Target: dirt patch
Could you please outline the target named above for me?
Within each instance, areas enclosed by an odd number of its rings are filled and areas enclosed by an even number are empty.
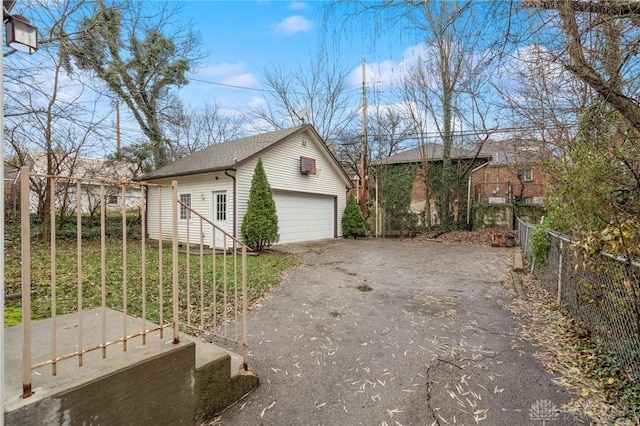
[[[495,228],[486,228],[473,231],[454,231],[437,235],[429,234],[424,234],[417,237],[415,239],[441,242],[466,244],[478,246],[490,246],[491,240],[490,235],[495,232],[505,232],[505,229]]]

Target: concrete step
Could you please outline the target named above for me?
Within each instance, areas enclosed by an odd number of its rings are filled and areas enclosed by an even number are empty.
[[[165,329],[161,339],[158,331],[148,334],[144,346],[140,336],[127,341],[127,352],[123,351],[122,342],[107,347],[107,357],[103,359],[101,349],[83,354],[83,367],[78,367],[78,357],[57,362],[57,375],[52,375],[51,365],[38,368],[32,373],[33,395],[22,399],[22,325],[5,329],[5,368],[4,373],[5,425],[35,424],[52,425],[63,424],[70,419],[76,424],[94,424],[103,423],[98,419],[109,419],[109,424],[193,424],[212,417],[260,384],[256,376],[241,369],[242,357],[217,346],[180,333],[180,343],[173,345],[171,329]],[[57,316],[56,356],[60,356],[78,350],[78,314]],[[48,319],[32,322],[32,364],[51,358],[51,340],[52,320]],[[142,320],[108,309],[105,313],[107,320],[107,341],[117,340],[126,326],[128,335],[143,329]],[[100,345],[102,309],[83,312],[83,348]],[[154,326],[147,322],[143,326],[148,329]]]
[[[205,340],[186,335],[181,335],[183,339],[196,343],[196,371],[195,380],[197,397],[195,402],[196,420],[200,422],[211,418],[259,386],[259,378],[250,370],[244,371],[242,356],[234,352],[227,350]]]
[[[194,393],[188,379],[194,372],[195,344],[187,340],[173,345],[171,330],[165,329],[162,339],[157,331],[149,334],[143,346],[141,336],[128,340],[126,353],[121,342],[106,348],[107,357],[103,358],[101,349],[83,354],[83,366],[78,366],[78,358],[74,357],[57,362],[57,374],[53,375],[51,365],[35,369],[31,374],[33,395],[22,399],[22,325],[5,329],[5,367],[4,372],[5,410],[4,417],[6,425],[110,424],[194,424]],[[79,350],[78,330],[80,324],[77,313],[56,317],[56,357]],[[52,319],[32,322],[32,363],[42,362],[52,357]],[[143,329],[142,320],[108,309],[105,311],[107,341],[117,340],[126,326],[128,335]],[[102,309],[83,312],[82,323],[83,334],[82,347],[87,348],[99,345],[102,340]],[[144,328],[151,328],[151,324],[145,323]]]

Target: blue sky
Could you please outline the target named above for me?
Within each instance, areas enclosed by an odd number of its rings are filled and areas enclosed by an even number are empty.
[[[386,25],[384,13],[378,13],[347,18],[343,15],[349,6],[340,3],[321,1],[184,1],[174,0],[173,6],[180,6],[181,10],[175,14],[175,25],[188,21],[200,35],[206,55],[188,75],[189,84],[179,89],[179,95],[183,102],[193,108],[200,108],[207,104],[217,104],[224,115],[237,115],[264,101],[265,89],[261,82],[265,70],[278,66],[286,73],[288,69],[297,69],[300,64],[307,64],[323,50],[331,61],[339,61],[341,66],[351,70],[350,87],[348,92],[350,109],[359,114],[362,83],[361,62],[363,58],[367,60],[367,80],[369,91],[369,106],[380,105],[381,109],[406,108],[390,91],[385,91],[391,80],[399,78],[403,72],[416,66],[419,57],[427,57],[432,53],[419,37],[425,35],[419,31],[400,26],[409,24],[400,23],[382,32],[378,27]],[[89,110],[95,99],[95,93],[69,78],[65,78],[59,95]],[[98,118],[87,117],[86,121],[101,119],[98,127],[109,130],[116,127],[112,101],[105,96],[99,101]],[[140,140],[140,133],[138,126],[127,111],[123,108],[121,126],[124,145]],[[45,53],[30,56],[22,55],[13,58],[18,68],[35,68],[48,61]],[[329,4],[339,9],[328,24],[323,19]],[[246,125],[244,130],[248,132],[256,131],[256,126]],[[47,77],[43,74],[42,85],[47,86]],[[146,0],[147,5],[155,5],[151,0]],[[427,127],[434,127],[432,118]]]
[[[258,89],[262,88],[260,80],[263,69],[277,65],[295,67],[313,57],[325,46],[334,57],[339,57],[344,66],[353,69],[353,87],[361,87],[361,61],[364,57],[372,67],[380,63],[387,74],[402,58],[404,49],[410,47],[411,43],[402,46],[400,41],[389,34],[374,35],[357,27],[347,28],[336,44],[323,21],[323,15],[327,2],[269,1],[188,1],[183,3],[181,18],[192,21],[195,29],[200,33],[207,56],[193,74],[190,84],[181,90],[181,98],[195,107],[214,99],[221,105],[235,105],[239,107],[253,98],[262,97],[259,91],[236,89],[195,81],[200,80],[224,84]],[[359,98],[360,94],[354,93],[354,99]]]

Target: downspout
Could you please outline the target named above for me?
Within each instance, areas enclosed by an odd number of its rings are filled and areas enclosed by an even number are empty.
[[[471,180],[473,173],[490,164],[490,162],[487,162],[473,169],[470,173],[468,179],[467,203],[467,230],[471,230],[470,228],[470,224],[471,202]]]
[[[375,236],[378,237],[380,236],[380,224],[379,199],[378,184],[377,169],[378,168],[374,169],[375,177]]]
[[[237,185],[235,173],[234,175],[230,175],[228,172],[231,170],[237,173],[237,169],[229,169],[224,170],[224,174],[229,177],[233,180],[233,230],[232,234],[234,238],[237,238],[237,228],[236,224],[237,220]]]

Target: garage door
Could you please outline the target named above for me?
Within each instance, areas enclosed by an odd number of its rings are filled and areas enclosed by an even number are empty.
[[[289,243],[334,238],[335,212],[334,207],[334,196],[320,196],[311,194],[275,192],[274,196],[279,223],[280,243]]]

